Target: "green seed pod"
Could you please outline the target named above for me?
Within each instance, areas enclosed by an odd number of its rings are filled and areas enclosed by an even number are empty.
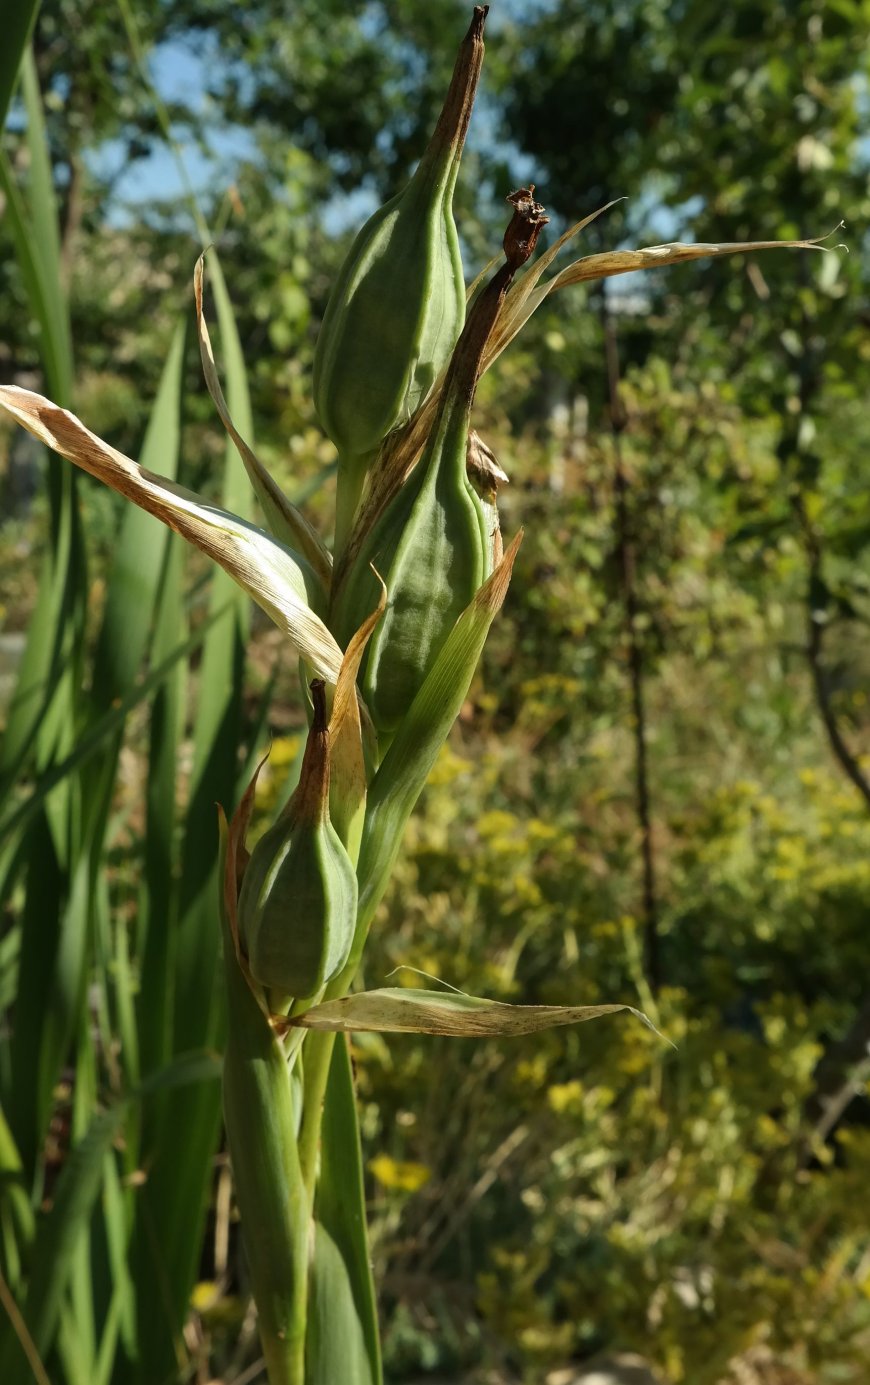
[[[297,789],[278,822],[266,832],[254,848],[243,877],[238,906],[240,938],[252,976],[261,985],[281,995],[302,998],[314,995],[343,967],[353,940],[357,903],[357,884],[353,865],[329,818],[329,752],[324,683],[316,679],[311,685],[315,709]]]
[[[495,543],[492,502],[480,496],[467,475],[467,455],[470,415],[484,351],[515,270],[529,257],[546,217],[532,196],[533,188],[511,196],[516,212],[504,240],[507,260],[476,300],[452,357],[429,439],[412,474],[370,529],[341,584],[333,607],[332,626],[343,645],[373,607],[377,592],[372,566],[382,576],[388,591],[388,607],[368,646],[360,686],[378,733],[389,740],[417,693],[452,627],[492,569]]]
[[[365,469],[365,458],[394,427],[406,421],[431,388],[449,358],[465,316],[465,288],[457,234],[452,213],[453,191],[483,57],[482,33],[488,7],[477,7],[468,33],[461,46],[447,98],[429,146],[408,185],[373,216],[359,232],[331,294],[317,343],[314,362],[314,399],[322,425],[338,449],[343,467]]]

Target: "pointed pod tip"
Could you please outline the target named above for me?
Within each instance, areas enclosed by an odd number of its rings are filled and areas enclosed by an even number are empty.
[[[471,41],[482,39],[485,24],[489,11],[489,5],[474,7],[472,18],[468,32],[466,36],[466,41],[473,40]]]

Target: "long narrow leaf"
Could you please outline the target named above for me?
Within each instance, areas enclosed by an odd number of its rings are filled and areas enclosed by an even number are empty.
[[[826,250],[821,243],[826,237],[805,240],[758,241],[735,243],[671,243],[631,250],[608,251],[583,257],[542,283],[536,282],[538,275],[528,281],[520,280],[514,292],[508,295],[501,315],[484,356],[484,370],[488,369],[551,292],[583,282],[594,281],[626,273],[658,268],[701,259],[710,259],[742,253],[749,254],[762,251],[785,249]]]
[[[130,713],[159,690],[164,681],[183,660],[201,646],[215,617],[211,617],[175,648],[120,701],[90,726],[69,754],[38,779],[30,796],[0,824],[0,841],[13,835],[29,825],[54,789],[102,749],[105,743],[120,730]]]
[[[134,1097],[128,1097],[95,1116],[86,1135],[73,1150],[65,1164],[55,1194],[53,1206],[37,1231],[25,1309],[26,1322],[40,1356],[45,1356],[53,1338],[62,1299],[79,1239],[86,1227],[103,1180],[103,1161],[119,1133],[127,1103]],[[219,1076],[220,1064],[212,1054],[188,1054],[164,1071],[143,1090],[165,1089]],[[8,1345],[0,1362],[0,1379],[13,1379],[12,1362],[20,1350],[17,1342]]]
[[[215,572],[211,582],[210,611],[223,613],[208,634],[198,678],[192,772],[171,945],[170,1047],[174,1050],[222,1042],[225,1022],[215,902],[218,888],[214,804],[235,801],[242,733],[244,659],[250,620],[249,603],[225,572]],[[173,1094],[147,1110],[142,1149],[152,1171],[142,1199],[139,1277],[157,1286],[154,1293],[139,1296],[140,1380],[164,1379],[177,1365],[190,1292],[198,1267],[220,1121],[220,1094],[203,1087],[182,1096]],[[227,404],[245,437],[253,438],[253,423],[240,343],[228,293],[215,294],[221,342],[227,364]],[[222,497],[223,505],[244,517],[248,501],[248,483],[231,442],[227,444]]]
[[[140,981],[137,1014],[138,1044],[143,1073],[149,1073],[166,1063],[171,1056],[174,995],[173,945],[178,913],[177,768],[179,749],[184,730],[187,678],[187,665],[179,660],[161,683],[151,705],[145,833],[137,944],[140,965]],[[172,649],[188,642],[182,588],[184,546],[172,536],[165,558],[152,650],[153,659],[162,661]]]
[[[367,1369],[365,1379],[373,1385],[380,1385],[382,1375],[376,1306],[366,1223],[366,1208],[356,1099],[347,1040],[341,1039],[334,1044],[325,1100],[321,1139],[321,1165],[315,1204],[316,1231],[329,1237],[330,1244],[316,1244],[309,1323],[317,1320],[324,1297],[328,1305],[330,1280],[340,1280],[334,1294],[345,1296],[345,1316],[357,1321],[340,1335],[362,1337]],[[328,1374],[329,1362],[320,1351],[312,1368],[311,1385],[346,1379],[342,1372]],[[341,1262],[341,1273],[334,1258]]]
[[[202,301],[204,268],[204,256],[200,256],[195,268],[194,281],[195,300],[202,366],[207,386],[220,418],[243,463],[249,479],[261,505],[269,530],[279,541],[300,552],[310,564],[324,587],[328,589],[331,579],[332,559],[320,536],[296,507],[291,504],[234,424],[219,381]],[[215,286],[218,299],[227,298],[222,274],[218,273]],[[240,347],[236,337],[230,347],[238,351],[238,368],[243,370]]]
[[[58,1183],[51,1210],[40,1223],[36,1237],[24,1311],[30,1334],[43,1359],[52,1342],[80,1237],[85,1233],[102,1184],[103,1163],[119,1133],[129,1103],[148,1091],[163,1090],[217,1079],[221,1066],[215,1055],[205,1053],[185,1054],[135,1093],[117,1102],[94,1117],[85,1135],[71,1151]],[[28,1380],[27,1367],[21,1358],[18,1341],[7,1343],[0,1364],[0,1379],[12,1385]]]
[[[0,129],[4,124],[18,77],[19,65],[29,42],[39,8],[40,0],[18,0],[4,15],[4,40],[0,48]]]
[[[57,735],[69,737],[76,720],[87,585],[74,475],[50,459],[47,470],[50,517],[50,541],[42,571],[37,605],[29,625],[27,643],[9,713],[0,758],[5,790],[35,747],[42,766],[52,762]],[[25,134],[29,171],[27,198],[15,179],[8,156],[0,150],[0,189],[6,198],[5,218],[11,231],[30,310],[39,327],[39,350],[49,389],[63,404],[69,403],[74,367],[68,309],[61,270],[57,206],[33,55],[27,52],[22,62],[23,93],[27,122]]]
[[[107,601],[96,649],[92,681],[94,699],[101,710],[125,694],[137,676],[147,650],[169,535],[165,527],[137,506],[126,506],[107,579]],[[170,481],[175,479],[180,451],[181,393],[185,339],[184,325],[179,323],[172,340],[142,444],[141,463],[146,469],[158,468]]]
[[[667,266],[702,259],[715,258],[737,254],[750,254],[762,251],[788,249],[825,250],[820,238],[729,243],[669,243],[630,250],[617,250],[583,257],[560,272],[552,281],[551,289],[645,269]]]
[[[641,1012],[626,1004],[610,1004],[587,1006],[568,1006],[514,1005],[452,992],[397,988],[386,988],[361,992],[314,1006],[302,1015],[288,1019],[285,1024],[323,1031],[351,1032],[358,1031],[417,1033],[463,1037],[513,1036],[534,1033],[560,1026],[584,1022],[621,1011],[629,1011],[652,1028],[650,1022]]]
[[[347,1263],[324,1225],[317,1221],[315,1227],[306,1341],[305,1385],[349,1385],[376,1385],[361,1322],[357,1310]]]

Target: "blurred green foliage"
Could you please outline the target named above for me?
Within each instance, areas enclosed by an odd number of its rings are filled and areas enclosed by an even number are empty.
[[[630,1021],[483,1046],[448,1040],[361,1037],[355,1048],[391,1380],[433,1371],[464,1381],[487,1369],[537,1384],[551,1368],[605,1349],[636,1348],[671,1382],[732,1383],[731,1362],[760,1347],[806,1382],[863,1382],[870,1370],[870,1136],[867,1121],[870,806],[832,751],[821,696],[862,781],[870,782],[870,527],[867,301],[869,7],[865,0],[718,7],[705,0],[507,5],[491,14],[484,100],[461,186],[462,232],[473,270],[498,249],[508,190],[531,175],[547,208],[565,220],[630,194],[586,233],[589,250],[682,237],[725,240],[824,234],[844,218],[850,252],[743,257],[610,281],[606,297],[577,288],[546,307],[481,385],[477,424],[512,479],[501,495],[504,530],[527,529],[510,598],[453,741],[437,765],[366,959],[368,985],[407,965],[474,993],[544,1004],[625,1000],[647,1009],[677,1051]],[[187,98],[170,104],[178,135],[224,159],[221,141],[241,124],[252,138],[250,153],[215,176],[202,198],[221,250],[245,351],[261,456],[290,490],[303,491],[332,459],[310,404],[310,361],[319,317],[356,214],[346,192],[362,183],[377,198],[413,163],[464,22],[458,4],[246,5],[131,2],[146,41],[187,45],[206,60]],[[195,248],[182,202],[164,196],[146,158],[161,138],[122,27],[106,7],[45,0],[34,43],[57,182],[77,360],[76,407],[92,428],[129,451],[139,438],[177,320],[187,309]],[[627,426],[620,437],[635,573],[663,986],[654,996],[645,977],[629,652],[602,313],[616,323]],[[39,378],[37,340],[0,218],[0,366],[4,380]],[[216,1296],[200,1286],[190,1311],[199,1353],[230,1378],[244,1282],[234,1268]],[[145,734],[133,726],[114,806],[129,817],[111,876],[114,903],[128,910],[143,851],[134,803]],[[216,492],[223,447],[193,361],[187,366],[185,464],[193,483]],[[280,740],[265,792],[278,799],[303,717],[277,673],[269,721]],[[99,606],[115,528],[108,499],[91,486],[82,500],[97,554],[91,600]],[[154,190],[148,205],[122,208],[99,157],[111,139]],[[4,569],[42,544],[40,506],[6,530]],[[34,594],[18,573],[6,599],[7,630],[25,623]],[[275,641],[259,632],[250,653],[260,683],[270,679]],[[813,629],[821,630],[820,680],[807,657]],[[22,161],[15,107],[5,144]],[[824,1100],[843,1095],[843,1110],[829,1128]]]

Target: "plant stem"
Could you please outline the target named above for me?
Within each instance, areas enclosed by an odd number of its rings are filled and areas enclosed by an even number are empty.
[[[299,1162],[302,1179],[308,1198],[309,1208],[313,1207],[317,1175],[317,1164],[325,1095],[335,1038],[335,1033],[317,1032],[311,1031],[307,1036],[304,1050],[303,1113],[298,1143]]]
[[[368,465],[373,454],[368,454],[362,457],[343,459],[339,465],[337,483],[335,529],[333,548],[334,570],[337,570],[339,562],[351,533],[359,504]]]

